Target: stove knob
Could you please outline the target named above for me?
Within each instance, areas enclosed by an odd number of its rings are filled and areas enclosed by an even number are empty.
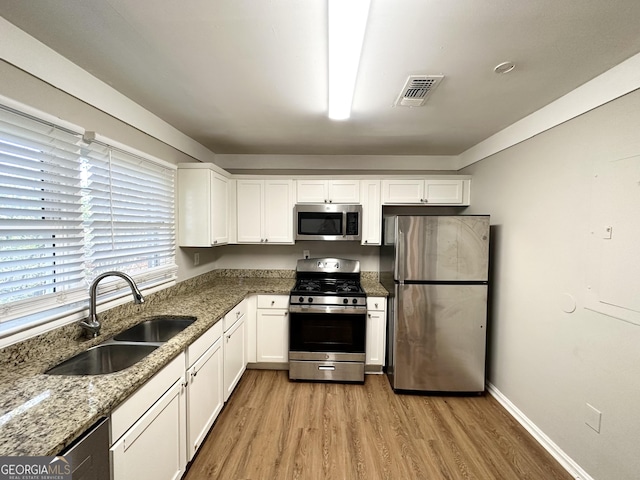
[[[358,301],[355,297],[352,301],[353,304],[357,304],[358,302]]]
[[[308,300],[309,303],[312,303],[313,302],[313,298],[311,297],[309,297]]]
[[[303,303],[304,301],[304,297],[299,297],[299,299],[298,299],[300,303]]]
[[[347,304],[348,303],[348,299],[346,297],[343,301],[344,304]]]

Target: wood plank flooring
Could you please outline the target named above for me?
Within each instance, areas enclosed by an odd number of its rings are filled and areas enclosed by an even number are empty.
[[[217,479],[224,480],[268,480],[289,479],[312,480],[380,480],[446,479],[511,480],[568,480],[572,478],[490,395],[466,397],[453,396],[398,395],[393,392],[384,375],[367,375],[365,385],[289,382],[286,371],[248,370],[217,421],[186,474],[185,480]]]

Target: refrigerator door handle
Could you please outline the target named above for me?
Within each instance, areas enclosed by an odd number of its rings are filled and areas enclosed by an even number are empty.
[[[395,273],[396,280],[402,283],[405,279],[404,264],[405,253],[404,251],[405,247],[404,242],[404,234],[398,227],[397,234],[397,243],[395,263]]]

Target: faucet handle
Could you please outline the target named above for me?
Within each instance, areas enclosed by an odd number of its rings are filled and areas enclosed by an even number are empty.
[[[89,319],[81,321],[79,324],[83,329],[89,338],[95,338],[100,334],[101,324],[97,320],[89,318]]]

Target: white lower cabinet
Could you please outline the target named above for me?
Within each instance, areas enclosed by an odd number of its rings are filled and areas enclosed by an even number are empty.
[[[257,305],[256,328],[257,332],[256,337],[256,359],[258,363],[287,363],[288,359],[289,341],[288,337],[289,333],[289,319],[288,312],[289,296],[283,295],[259,295]]]
[[[243,301],[226,315],[224,319],[225,329],[223,339],[224,363],[224,401],[226,402],[241,378],[247,366],[246,339],[247,332],[245,323],[247,302]]]
[[[385,363],[386,343],[386,297],[367,297],[367,304],[366,347],[366,357],[365,364],[368,372],[381,372]]]
[[[213,424],[224,405],[223,366],[224,358],[223,353],[222,322],[218,322],[188,348],[187,391],[187,435],[188,439],[187,452],[187,460],[191,461]],[[204,353],[200,352],[205,349]]]
[[[113,475],[113,480],[171,480],[178,479],[183,475],[186,465],[186,407],[184,381],[184,353],[182,353],[115,410],[112,414],[111,446],[110,451]],[[131,418],[137,419],[131,424]]]

